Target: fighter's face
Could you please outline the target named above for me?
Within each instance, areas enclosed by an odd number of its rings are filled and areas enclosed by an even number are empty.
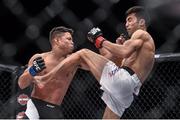
[[[126,19],[126,25],[125,25],[128,33],[130,37],[138,28],[139,30],[139,21],[135,15],[135,13],[131,13],[133,14],[128,15]]]
[[[64,52],[71,53],[73,51],[74,47],[74,45],[73,41],[72,36],[69,32],[67,32],[65,33],[58,38],[58,43],[59,41],[58,46],[58,47],[64,51]]]

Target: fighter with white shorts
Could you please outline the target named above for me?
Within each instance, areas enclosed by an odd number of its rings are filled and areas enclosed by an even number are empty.
[[[100,80],[101,88],[104,92],[102,96],[103,101],[104,101],[109,108],[115,113],[121,117],[126,108],[128,108],[131,104],[133,100],[133,94],[138,95],[139,93],[140,88],[142,84],[141,83],[134,71],[128,67],[124,66],[120,67],[116,66],[113,62],[109,61],[110,62],[107,62],[103,70],[102,75]]]

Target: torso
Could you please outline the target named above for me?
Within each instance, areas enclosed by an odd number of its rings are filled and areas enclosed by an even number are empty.
[[[154,63],[154,59],[155,49],[154,42],[152,38],[148,33],[146,37],[147,38],[142,38],[144,42],[141,48],[136,50],[136,51],[127,58],[123,59],[122,64],[121,62],[121,66],[127,66],[133,70],[137,75],[138,77],[141,81],[141,82],[145,82],[144,81],[147,77],[151,71],[153,67]]]
[[[77,69],[72,69],[72,71],[70,72],[68,72],[65,70],[62,72],[57,75],[59,76],[54,76],[54,78],[53,79],[48,81],[48,82],[44,81],[45,82],[47,82],[42,86],[44,87],[39,86],[38,84],[34,84],[34,88],[31,96],[53,104],[60,105],[65,95],[70,84],[75,73]],[[63,57],[58,60],[53,59],[50,54],[51,53],[43,53],[42,56],[44,60],[46,65],[46,69],[45,69],[38,75],[44,75],[51,71],[51,70],[65,59]]]

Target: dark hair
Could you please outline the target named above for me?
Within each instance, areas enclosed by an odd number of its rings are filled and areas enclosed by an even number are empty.
[[[69,32],[72,36],[74,31],[72,29],[64,27],[65,26],[57,26],[59,27],[55,27],[50,31],[49,36],[49,38],[50,44],[54,38],[58,35],[61,35],[62,33]]]
[[[147,9],[146,11],[145,8],[141,6],[136,6],[129,8],[126,12],[126,17],[130,14],[135,13],[135,16],[139,19],[144,19],[145,21],[146,27],[148,27],[150,23],[150,17],[148,11],[147,13]]]

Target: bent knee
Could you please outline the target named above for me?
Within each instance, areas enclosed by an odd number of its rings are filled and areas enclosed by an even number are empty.
[[[85,54],[89,53],[90,50],[85,48],[81,49],[80,51],[77,51],[81,54]]]
[[[90,50],[86,48],[81,49],[82,52],[89,52]]]

